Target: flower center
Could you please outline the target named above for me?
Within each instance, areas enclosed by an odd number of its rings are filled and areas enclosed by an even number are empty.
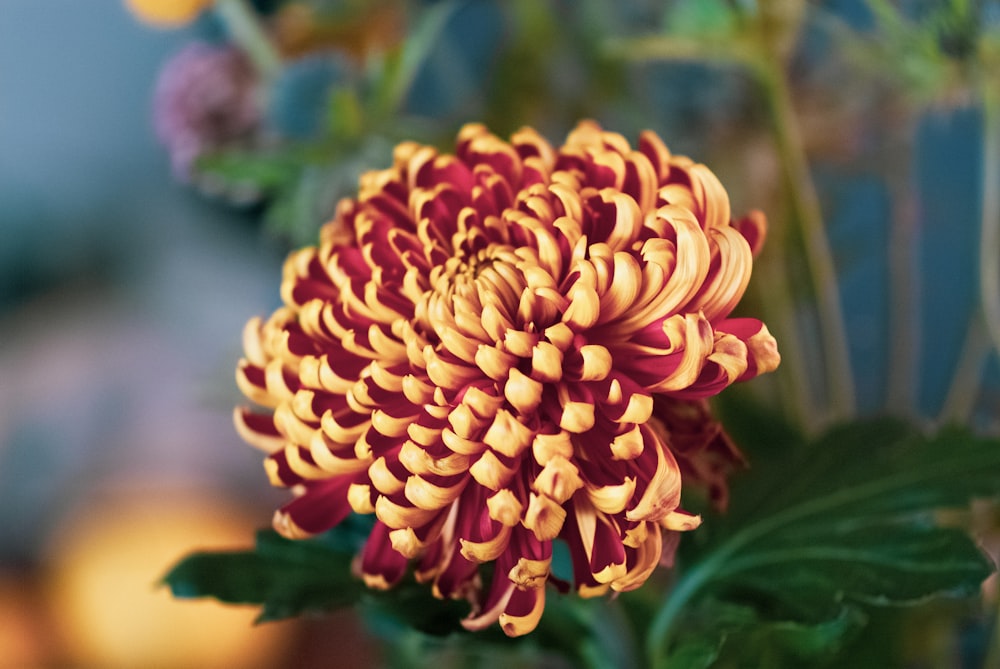
[[[538,333],[559,320],[566,303],[557,290],[555,281],[548,272],[540,268],[536,249],[499,243],[490,243],[475,251],[467,252],[460,251],[432,269],[428,278],[429,289],[422,304],[417,305],[416,316],[426,333],[434,333],[449,351],[457,335],[463,339],[492,346],[503,340],[508,332]]]

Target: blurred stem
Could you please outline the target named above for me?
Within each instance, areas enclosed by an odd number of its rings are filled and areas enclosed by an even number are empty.
[[[991,81],[983,83],[983,143],[981,223],[980,256],[980,305],[982,316],[994,350],[1000,354],[1000,84]]]
[[[972,317],[960,359],[939,418],[943,422],[964,422],[971,416],[979,390],[983,363],[990,350],[1000,354],[1000,85],[990,81],[983,84],[982,94],[983,144],[981,194],[981,222],[979,246],[979,305]]]
[[[996,667],[1000,667],[1000,602],[994,608],[994,625],[988,643],[987,653],[982,666],[985,668]]]
[[[787,416],[809,434],[819,427],[811,425],[811,419],[815,414],[805,360],[795,319],[794,301],[789,289],[785,235],[774,235],[767,245],[765,262],[755,263],[755,270],[759,278],[754,284],[760,295],[764,318],[778,341],[781,354],[781,364],[775,373],[782,406],[791,414]]]
[[[812,424],[816,415],[805,357],[795,318],[795,309],[787,268],[789,232],[783,230],[769,236],[764,253],[764,261],[755,263],[755,271],[760,279],[753,284],[760,293],[764,317],[778,340],[782,358],[776,377],[783,405],[790,413],[790,417],[808,433],[820,427]],[[605,46],[609,55],[641,61],[648,60],[707,62],[723,66],[747,67],[761,59],[756,46],[746,40],[734,39],[721,44],[675,36],[666,37],[654,37],[608,41]],[[783,163],[788,163],[782,151]],[[776,130],[775,134],[782,134],[783,130]]]
[[[605,48],[609,56],[619,57],[637,61],[658,60],[670,62],[693,62],[721,64],[736,64],[748,62],[754,57],[755,53],[744,41],[734,39],[723,42],[701,39],[695,39],[672,35],[668,38],[658,36],[622,39],[613,37],[605,42]]]
[[[809,271],[814,290],[820,327],[828,396],[832,420],[849,419],[855,412],[855,394],[846,333],[835,268],[824,226],[819,200],[810,172],[784,71],[774,57],[763,56],[752,60],[751,65],[767,96],[769,103],[776,143],[789,195],[793,219],[800,227]]]
[[[437,3],[420,10],[415,25],[410,28],[407,36],[395,60],[389,64],[388,85],[383,93],[382,112],[389,118],[400,113],[413,84],[427,58],[438,44],[445,27],[458,7],[456,2],[451,0]]]
[[[983,370],[983,360],[990,349],[990,343],[980,311],[977,309],[972,315],[962,348],[962,353],[958,360],[950,386],[938,419],[939,423],[965,423],[971,416],[979,394],[979,383]]]
[[[887,255],[889,278],[889,354],[887,376],[886,403],[890,410],[901,416],[912,415],[914,411],[918,344],[920,332],[918,312],[919,299],[916,293],[920,288],[915,261],[916,239],[916,205],[912,187],[910,163],[912,158],[908,142],[896,139],[885,170],[892,206]],[[910,116],[903,135],[908,140],[914,133],[913,120]]]
[[[760,84],[767,97],[774,135],[791,208],[791,218],[799,226],[815,296],[822,338],[822,351],[827,382],[827,401],[831,410],[822,418],[847,419],[855,413],[855,389],[835,268],[824,225],[818,197],[810,173],[780,55],[773,51],[769,36],[782,32],[772,25],[755,39],[732,38],[718,43],[675,36],[620,40],[606,43],[609,54],[636,60],[699,61],[746,66]],[[772,266],[768,272],[766,304],[772,301],[771,309],[776,331],[781,337],[784,376],[781,390],[787,406],[791,407],[803,428],[810,431],[819,428],[812,405],[812,393],[795,322],[795,312],[786,259],[791,257],[789,239],[790,232],[786,229],[771,237],[769,254],[781,256],[779,273]],[[787,18],[780,7],[768,17]]]
[[[647,666],[656,669],[667,669],[664,660],[669,649],[677,620],[687,604],[701,588],[707,582],[713,577],[718,563],[728,555],[728,551],[722,550],[711,556],[683,575],[675,588],[668,593],[664,604],[656,613],[650,622],[646,639],[646,652]]]
[[[938,417],[939,423],[964,423],[971,415],[978,393],[983,360],[990,347],[989,339],[985,331],[978,308],[971,319],[958,363],[942,409]]]
[[[214,8],[218,16],[224,24],[230,37],[246,54],[253,64],[261,78],[267,81],[277,76],[281,69],[281,57],[271,40],[264,30],[256,11],[244,0],[216,0]]]

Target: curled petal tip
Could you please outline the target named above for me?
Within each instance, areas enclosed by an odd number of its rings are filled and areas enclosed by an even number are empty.
[[[776,340],[769,331],[766,325],[762,324],[761,329],[758,333],[750,337],[747,343],[758,374],[774,371],[779,366],[781,359]]]
[[[701,516],[687,513],[683,511],[678,510],[670,513],[659,522],[665,529],[678,532],[692,530],[700,526],[702,522]]]

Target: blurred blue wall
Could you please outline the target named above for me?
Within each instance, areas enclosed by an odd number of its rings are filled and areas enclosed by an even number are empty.
[[[1,0],[0,5],[0,563],[32,561],[65,511],[87,495],[110,482],[173,479],[192,485],[232,487],[247,479],[262,493],[259,457],[239,442],[231,427],[230,410],[239,399],[232,380],[243,323],[252,315],[269,313],[276,304],[282,252],[263,243],[245,213],[235,212],[173,182],[166,153],[157,143],[151,125],[151,96],[159,66],[192,35],[186,30],[160,31],[138,23],[119,0]]]

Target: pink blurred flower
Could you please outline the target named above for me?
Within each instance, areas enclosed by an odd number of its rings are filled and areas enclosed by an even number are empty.
[[[167,146],[175,176],[186,181],[191,180],[194,161],[205,152],[234,144],[251,136],[258,125],[262,114],[258,93],[258,80],[250,61],[235,47],[196,42],[182,48],[162,69],[156,85],[154,97],[154,125],[158,138]]]

